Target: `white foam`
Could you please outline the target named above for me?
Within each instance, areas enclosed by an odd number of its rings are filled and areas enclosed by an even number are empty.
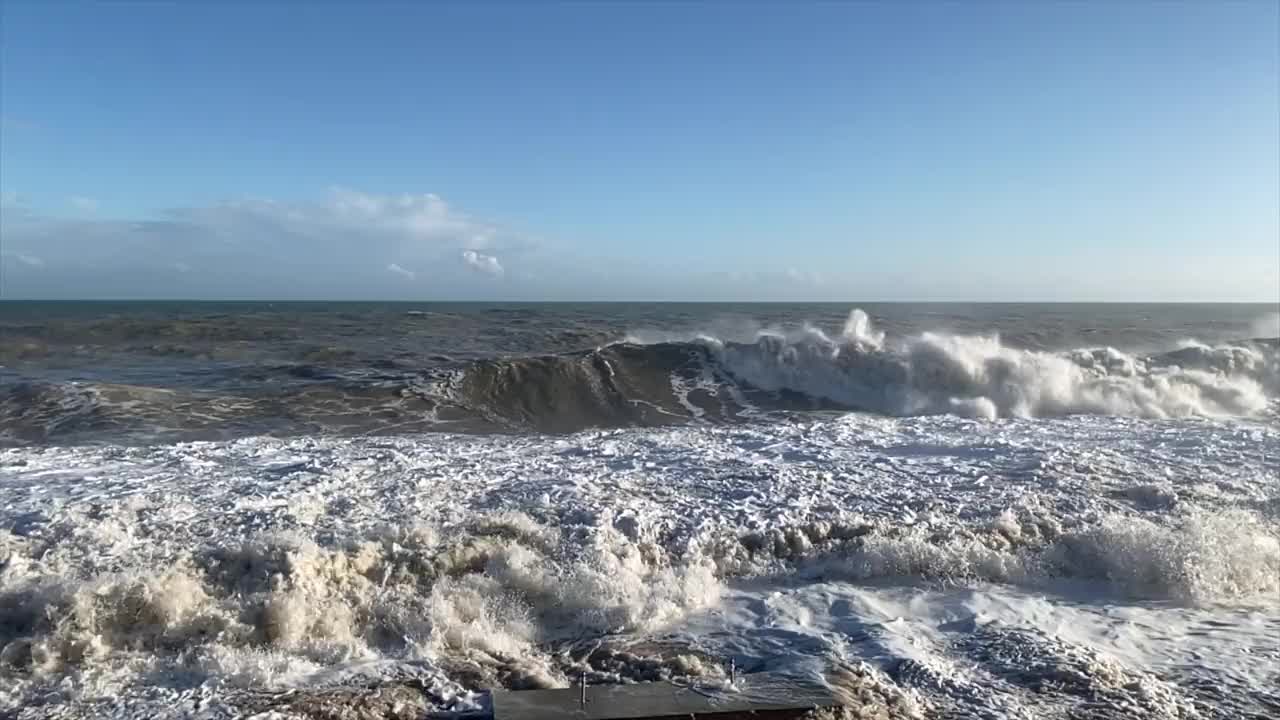
[[[1098,576],[1135,594],[1203,603],[1226,597],[1280,597],[1280,538],[1273,524],[1261,522],[1255,515],[1238,510],[1211,514],[1195,512],[1177,518],[1173,523],[1156,523],[1144,518],[1109,516],[1095,526],[1063,538],[1051,551],[1064,570],[1076,576]]]
[[[1189,347],[1165,357],[1142,358],[1111,348],[1082,349],[1060,354],[1008,348],[997,336],[965,336],[931,331],[889,343],[861,310],[853,310],[840,337],[833,339],[812,326],[793,333],[760,332],[752,343],[728,342],[713,338],[702,338],[728,373],[751,385],[766,390],[792,390],[857,408],[893,415],[952,413],[985,419],[1091,414],[1154,418],[1257,415],[1268,407],[1267,389],[1280,389],[1280,361],[1275,350],[1256,346]]]
[[[193,706],[258,707],[263,692],[354,692],[362,672],[389,684],[420,676],[431,695],[413,695],[427,707],[462,709],[483,705],[470,689],[562,685],[585,669],[615,679],[717,673],[715,657],[737,657],[741,668],[812,672],[841,663],[873,662],[885,686],[923,707],[952,705],[1005,718],[1064,711],[1078,702],[1122,702],[1158,718],[1159,708],[1181,708],[1206,679],[1228,678],[1241,703],[1259,698],[1280,652],[1260,641],[1280,629],[1280,529],[1277,525],[1280,426],[1200,417],[1173,422],[1085,416],[976,422],[953,416],[896,418],[850,415],[801,422],[594,432],[562,437],[251,438],[237,441],[136,447],[0,449],[0,646],[0,710],[46,701],[75,717],[172,712]],[[1035,697],[998,657],[1014,647],[1043,659],[1039,674],[1082,673],[1078,691]],[[577,652],[581,643],[634,643],[605,655]],[[1198,662],[1211,648],[1231,661]],[[990,615],[1008,631],[982,631]]]

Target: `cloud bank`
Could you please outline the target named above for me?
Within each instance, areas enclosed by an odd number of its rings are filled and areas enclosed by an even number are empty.
[[[528,259],[537,253],[533,243],[503,227],[456,210],[435,194],[378,195],[336,188],[319,201],[293,203],[251,198],[209,206],[170,209],[150,218],[122,219],[83,217],[99,210],[97,202],[78,196],[67,201],[77,215],[64,217],[38,213],[20,203],[19,197],[6,194],[0,218],[0,247],[3,251],[3,278],[6,297],[265,297],[306,298],[418,296],[430,289],[431,295],[465,297],[492,292],[494,280],[505,276],[502,258]],[[475,273],[456,273],[458,258]]]
[[[534,240],[499,223],[457,210],[435,194],[382,195],[336,188],[317,200],[276,201],[252,198],[200,207],[173,208],[148,217],[122,218],[94,202],[74,202],[64,195],[54,202],[65,214],[38,211],[11,190],[0,196],[0,298],[105,298],[433,300],[635,300],[868,302],[878,300],[1205,301],[1273,299],[1280,284],[1280,257],[1234,256],[1207,246],[1201,254],[1152,258],[1149,253],[1039,251],[985,256],[962,244],[938,253],[886,253],[893,236],[856,237],[844,248],[795,242],[785,228],[770,246],[758,242],[718,253],[670,251],[669,244],[609,246],[607,233],[569,248]]]

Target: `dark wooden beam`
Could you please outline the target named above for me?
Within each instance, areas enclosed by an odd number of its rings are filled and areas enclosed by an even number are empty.
[[[674,718],[705,720],[754,720],[799,718],[815,709],[834,708],[840,705],[829,689],[816,683],[770,674],[741,675],[732,687],[718,684],[684,685],[662,682],[621,685],[600,685],[587,687],[585,704],[581,688],[520,691],[494,691],[492,695],[494,720],[663,720]]]

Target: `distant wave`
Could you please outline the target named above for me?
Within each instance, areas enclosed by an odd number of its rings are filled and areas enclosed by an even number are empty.
[[[648,338],[632,337],[594,349],[553,355],[448,362],[419,370],[401,367],[333,368],[320,364],[245,366],[242,375],[253,380],[254,390],[197,391],[114,384],[30,382],[11,384],[0,392],[0,440],[22,444],[114,432],[164,438],[218,438],[247,434],[351,434],[437,430],[461,432],[569,432],[596,427],[654,426],[690,422],[743,422],[781,411],[846,410],[897,416],[952,414],[985,419],[1044,417],[1081,414],[1159,418],[1260,415],[1280,392],[1280,340],[1265,337],[1212,346],[1193,342],[1157,355],[1135,355],[1105,346],[1053,352],[1018,349],[1003,344],[999,337],[928,332],[905,338],[886,338],[861,310],[853,310],[839,336],[809,326],[790,333],[763,331],[748,339],[726,340],[708,335]]]

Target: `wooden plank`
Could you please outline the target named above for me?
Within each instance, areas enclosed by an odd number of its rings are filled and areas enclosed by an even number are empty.
[[[688,686],[660,682],[625,685],[596,685],[587,687],[586,704],[582,704],[582,688],[521,691],[493,691],[494,720],[555,720],[563,718],[582,720],[659,720],[669,718],[729,720],[752,718],[797,718],[814,709],[838,707],[839,703],[827,688],[819,684],[782,676],[763,673],[739,676],[733,688],[714,685]]]

